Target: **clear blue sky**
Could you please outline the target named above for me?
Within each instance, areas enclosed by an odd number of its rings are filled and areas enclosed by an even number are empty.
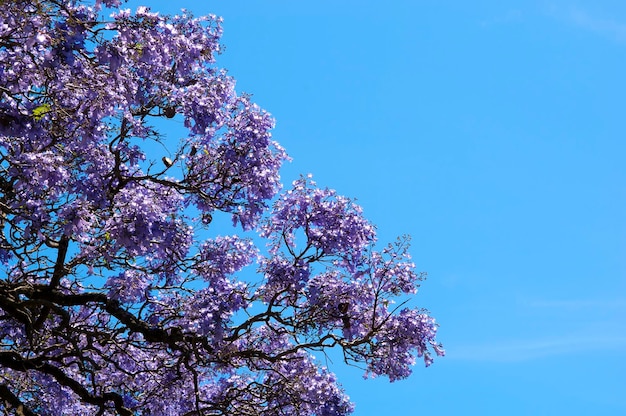
[[[432,414],[445,415],[625,415],[626,407],[626,1],[445,1],[261,0],[168,1],[132,1],[170,14],[185,6],[197,15],[214,13],[224,17],[226,53],[219,60],[238,81],[238,90],[248,92],[278,120],[275,136],[295,160],[282,171],[286,182],[310,171],[318,183],[358,199],[368,217],[378,225],[381,243],[406,233],[413,235],[412,253],[419,269],[430,273],[414,303],[428,308],[441,324],[439,336],[449,354],[427,369],[418,365],[411,379],[391,384],[384,380],[361,380],[361,373],[336,363],[332,367],[356,405],[356,416]]]

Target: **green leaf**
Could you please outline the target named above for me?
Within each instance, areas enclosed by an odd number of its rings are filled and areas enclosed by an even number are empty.
[[[51,106],[48,104],[42,104],[33,110],[32,114],[34,119],[38,121],[47,113],[51,110]]]
[[[143,54],[143,50],[144,46],[141,43],[137,42],[132,46],[135,51],[137,52],[139,57],[141,57]]]

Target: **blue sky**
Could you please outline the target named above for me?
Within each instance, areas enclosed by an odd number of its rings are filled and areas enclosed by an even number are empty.
[[[226,51],[218,60],[238,81],[238,90],[248,92],[278,120],[275,136],[294,159],[282,172],[287,183],[302,173],[313,173],[317,182],[358,200],[367,215],[378,227],[381,244],[407,233],[413,236],[412,254],[419,268],[429,274],[413,304],[428,308],[441,324],[439,336],[449,354],[427,369],[417,365],[411,379],[390,384],[385,380],[362,380],[361,372],[336,363],[331,366],[356,404],[357,416],[426,414],[455,415],[626,415],[626,294],[626,163],[626,1],[389,1],[181,0],[174,2],[144,0],[154,11],[173,12],[184,6],[198,15],[214,13],[224,17]]]

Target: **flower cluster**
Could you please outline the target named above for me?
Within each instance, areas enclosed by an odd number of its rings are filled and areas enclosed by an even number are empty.
[[[375,229],[362,215],[362,209],[348,198],[338,195],[334,190],[317,188],[316,183],[308,178],[301,178],[293,183],[293,188],[282,195],[274,205],[270,219],[264,224],[262,236],[270,239],[270,252],[275,255],[284,243],[289,253],[296,253],[297,231],[304,232],[306,242],[297,257],[307,257],[328,256],[339,257],[347,266],[355,266],[361,260],[360,255],[367,246],[375,241]]]
[[[437,327],[433,318],[424,313],[409,309],[402,309],[398,315],[389,316],[383,324],[373,343],[372,352],[367,361],[369,375],[375,376],[383,374],[388,375],[391,381],[408,377],[411,373],[410,368],[415,362],[415,354],[423,359],[427,367],[433,362],[429,349],[433,349],[437,355],[444,356],[444,350],[435,340]]]

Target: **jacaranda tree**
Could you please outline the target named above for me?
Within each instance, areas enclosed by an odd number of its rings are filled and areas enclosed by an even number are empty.
[[[436,324],[426,311],[408,308],[402,301],[415,292],[422,275],[415,272],[407,251],[407,238],[376,251],[375,230],[352,201],[303,177],[281,194],[279,168],[288,155],[271,137],[272,117],[234,89],[234,80],[214,64],[220,49],[220,19],[212,16],[195,19],[188,11],[176,16],[161,16],[142,6],[135,11],[121,9],[119,0],[102,0],[90,5],[70,0],[1,0],[0,11],[0,410],[21,415],[345,415],[353,408],[330,371],[314,358],[331,349],[348,363],[362,366],[368,376],[385,375],[392,381],[408,376],[417,356],[430,365],[432,354],[444,354],[435,340]],[[158,131],[169,123],[185,124],[185,137],[165,137]]]

